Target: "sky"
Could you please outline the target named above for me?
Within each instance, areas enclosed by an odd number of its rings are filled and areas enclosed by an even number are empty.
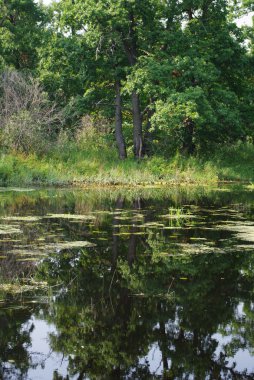
[[[238,20],[237,21],[237,25],[239,26],[246,25],[250,25],[251,27],[252,23],[252,17],[254,16],[254,12],[250,12],[247,16],[244,16]],[[48,5],[49,4],[53,1],[51,0],[42,0],[44,4]]]
[[[241,18],[236,22],[238,26],[245,25],[247,25],[251,26],[252,24],[252,17],[254,16],[254,12],[251,12],[246,16],[241,17]],[[46,0],[49,1],[51,0]]]

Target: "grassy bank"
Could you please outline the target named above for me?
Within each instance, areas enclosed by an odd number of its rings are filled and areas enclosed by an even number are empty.
[[[93,184],[98,185],[141,185],[175,183],[191,183],[204,184],[219,181],[245,181],[254,182],[254,148],[251,144],[245,145],[241,144],[233,147],[222,149],[208,158],[200,158],[194,157],[184,158],[178,155],[168,160],[161,157],[146,158],[138,162],[131,158],[124,161],[118,160],[116,152],[108,148],[100,148],[88,149],[69,143],[52,150],[43,156],[17,154],[19,153],[2,153],[0,161],[0,186],[49,185]]]

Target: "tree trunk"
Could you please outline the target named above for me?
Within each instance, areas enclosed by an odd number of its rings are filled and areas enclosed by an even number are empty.
[[[139,97],[136,91],[134,90],[131,95],[132,103],[133,125],[133,132],[134,154],[135,158],[140,158],[142,155],[143,142],[142,131],[142,118],[140,108],[140,102]],[[136,27],[136,24],[133,12],[131,10],[129,13],[129,18],[130,24],[128,37],[123,37],[123,46],[128,60],[131,67],[134,67],[137,61],[137,35],[135,31]]]
[[[115,86],[116,95],[115,106],[115,135],[118,148],[119,156],[120,159],[124,159],[127,157],[125,141],[124,142],[124,137],[122,131],[122,115],[121,94],[121,88],[120,81],[116,79]]]
[[[194,122],[189,118],[187,118],[184,122],[183,124],[184,132],[182,149],[182,153],[187,155],[191,155],[194,153],[195,149],[195,145],[193,141],[194,129]]]
[[[145,111],[146,113],[146,124],[144,128],[143,137],[143,148],[142,150],[144,156],[145,154],[149,156],[152,154],[152,148],[153,134],[151,130],[151,119],[155,112],[155,109],[154,102],[151,98],[149,106],[147,107]]]
[[[134,150],[134,154],[135,158],[141,158],[142,154],[143,147],[142,130],[142,121],[140,109],[140,104],[138,95],[134,90],[132,93],[132,103],[133,123],[133,134]]]

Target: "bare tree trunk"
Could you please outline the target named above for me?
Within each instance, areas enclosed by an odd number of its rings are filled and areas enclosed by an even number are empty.
[[[116,79],[115,86],[116,95],[115,106],[116,106],[115,111],[115,135],[118,148],[119,156],[120,159],[124,159],[127,157],[125,141],[124,142],[124,137],[122,131],[122,115],[121,94],[121,88],[120,81]]]
[[[142,128],[142,121],[140,109],[140,104],[138,95],[134,90],[132,93],[132,103],[133,123],[133,134],[134,150],[134,154],[135,158],[141,158],[142,154],[143,147]]]

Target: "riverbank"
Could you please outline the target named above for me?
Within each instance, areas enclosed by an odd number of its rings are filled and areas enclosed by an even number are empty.
[[[218,151],[209,157],[191,157],[185,158],[178,155],[168,160],[158,156],[143,159],[138,162],[131,158],[124,161],[118,159],[115,151],[109,149],[91,150],[82,149],[73,143],[66,146],[52,150],[45,155],[39,156],[34,154],[26,155],[18,153],[2,153],[0,160],[0,186],[51,185],[55,186],[78,185],[113,186],[117,185],[130,186],[178,184],[202,184],[215,183],[219,181],[241,181],[254,182],[254,148],[252,144],[239,145]]]

